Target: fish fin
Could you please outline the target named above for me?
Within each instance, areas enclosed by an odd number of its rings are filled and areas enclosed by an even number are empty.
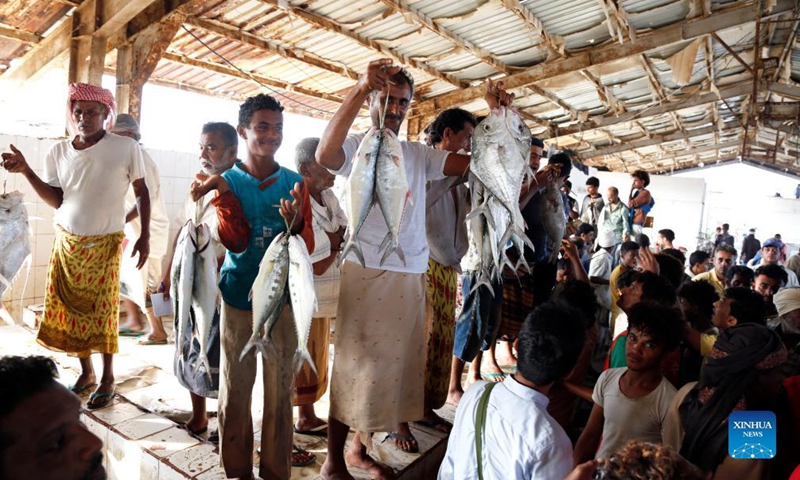
[[[378,249],[379,252],[382,251],[387,248],[387,247],[390,243],[392,239],[391,232],[387,232],[386,236],[385,236],[380,245]]]
[[[243,361],[247,354],[255,347],[260,346],[260,339],[257,334],[253,334],[248,341],[240,354],[239,359],[240,362]]]
[[[302,369],[304,362],[308,362],[311,369],[315,376],[317,375],[317,370],[314,362],[312,357],[307,349],[300,351],[302,350],[298,348],[295,353],[293,361],[295,374],[299,374]]]
[[[483,214],[491,228],[494,229],[496,228],[494,218],[489,207],[487,203],[485,203],[473,210],[468,214],[466,215],[465,220],[471,220],[479,215]]]
[[[477,275],[476,278],[477,281],[470,291],[471,294],[478,290],[481,286],[485,286],[493,297],[495,293],[491,283],[489,279],[490,274],[487,272],[482,272]]]
[[[515,271],[518,271],[522,266],[525,270],[529,274],[533,273],[530,266],[524,257],[524,255],[520,255],[520,256],[515,266]]]
[[[360,247],[360,243],[357,238],[353,237],[348,239],[345,245],[340,254],[340,259],[345,259],[350,250],[353,250],[358,259],[363,267],[365,268],[365,263],[363,255]]]
[[[201,369],[201,368],[205,370],[206,375],[209,380],[211,379],[211,367],[207,356],[205,352],[201,352],[199,356],[194,370],[196,375]]]

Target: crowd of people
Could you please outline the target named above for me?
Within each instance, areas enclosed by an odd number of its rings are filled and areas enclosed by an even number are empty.
[[[438,479],[516,478],[567,479],[786,479],[800,462],[800,307],[797,254],[787,259],[782,240],[746,238],[739,257],[727,225],[721,226],[713,254],[676,249],[673,229],[660,229],[652,246],[644,232],[655,201],[647,171],[633,171],[627,204],[612,185],[602,195],[597,177],[586,180],[587,197],[570,203],[572,157],[562,152],[543,159],[544,142],[534,138],[529,152],[532,175],[519,194],[520,208],[533,249],[507,252],[512,260],[523,256],[532,270],[508,268],[489,284],[475,282],[481,256],[470,249],[469,211],[471,191],[466,182],[472,133],[482,120],[459,108],[443,110],[426,130],[426,143],[401,142],[410,193],[398,239],[406,259],[378,254],[387,230],[379,209],[373,209],[360,231],[361,259],[353,252],[339,260],[347,227],[347,201],[333,193],[335,176],[349,176],[363,134],[348,133],[364,104],[373,122],[398,133],[414,96],[414,78],[387,60],[372,62],[319,138],[304,138],[294,151],[296,171],[279,165],[275,158],[283,138],[283,107],[274,98],[260,93],[241,104],[237,127],[221,122],[207,123],[200,133],[200,169],[176,222],[192,219],[209,227],[219,264],[220,307],[203,347],[192,328],[174,328],[189,335],[175,354],[175,375],[191,396],[193,412],[184,428],[198,436],[208,431],[206,398],[219,398],[219,431],[208,438],[217,443],[226,477],[253,479],[254,431],[251,404],[258,357],[238,357],[254,330],[251,292],[262,257],[274,238],[286,230],[302,239],[311,255],[318,303],[308,345],[317,368],[295,371],[293,356],[297,343],[290,306],[283,307],[273,329],[274,355],[262,358],[264,394],[259,473],[263,479],[289,479],[292,467],[313,464],[317,457],[293,444],[294,434],[327,437],[328,452],[320,473],[326,480],[353,479],[347,468],[358,467],[379,480],[394,478],[396,472],[371,455],[375,441],[391,441],[400,450],[415,455],[420,449],[409,423],[450,435]],[[169,295],[171,257],[157,173],[138,142],[138,126],[132,117],[120,115],[113,127],[113,96],[102,88],[77,83],[70,88],[69,112],[76,136],[57,143],[49,153],[40,179],[15,147],[3,155],[3,168],[23,175],[55,213],[57,235],[48,269],[44,318],[36,340],[45,347],[79,357],[83,372],[69,390],[57,383],[54,363],[43,357],[0,358],[0,382],[8,393],[0,403],[0,478],[103,478],[101,443],[76,420],[80,405],[73,394],[92,389],[86,409],[106,407],[114,397],[113,359],[119,335],[143,332],[137,308],[147,313],[149,328],[142,345],[166,343],[166,330],[148,305],[146,292]],[[778,446],[775,458],[743,460],[728,455],[727,416],[738,410],[771,410],[778,417]],[[563,238],[550,239],[537,213],[547,188],[561,189],[568,228]],[[489,109],[511,106],[514,96],[490,81],[484,98]],[[314,405],[328,389],[331,401],[327,422],[317,417]],[[458,407],[453,424],[435,413],[447,402]],[[98,383],[89,356],[102,353],[104,370]],[[130,320],[119,327],[120,283]],[[335,323],[333,367],[328,371],[330,332]],[[210,372],[194,368],[201,356],[209,358]],[[246,145],[246,158],[237,160],[239,141]],[[551,249],[559,249],[560,260],[550,262]],[[122,259],[124,230],[129,239]]]

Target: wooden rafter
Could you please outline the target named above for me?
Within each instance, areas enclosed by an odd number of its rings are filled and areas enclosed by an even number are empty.
[[[668,97],[662,85],[655,72],[655,69],[650,60],[644,53],[640,57],[650,85],[654,100],[661,104],[667,101]],[[670,116],[676,128],[685,133],[686,130],[680,118],[675,111],[669,113]]]
[[[707,18],[694,19],[655,29],[645,35],[640,35],[634,40],[621,44],[603,45],[572,54],[568,57],[538,64],[523,72],[511,75],[505,79],[507,88],[516,89],[543,80],[561,76],[597,65],[601,65],[644,53],[654,49],[706,35],[714,31],[733,27],[752,22],[753,5],[738,5]],[[416,109],[419,115],[432,117],[441,109],[465,104],[481,97],[483,93],[482,86],[476,86],[444,94],[417,104]],[[770,16],[774,16],[794,9],[793,0],[777,0]]]
[[[0,24],[0,37],[15,40],[30,45],[36,45],[43,39],[40,35],[10,26]]]
[[[631,27],[628,21],[626,13],[622,5],[620,0],[598,0],[605,14],[610,35],[621,44],[624,43],[626,38],[635,39],[636,35],[635,29]]]
[[[658,145],[666,143],[694,138],[712,134],[716,134],[720,131],[717,126],[713,126],[696,129],[686,133],[678,131],[668,134],[655,134],[648,138],[632,141],[625,140],[622,144],[599,148],[593,150],[578,152],[583,156],[588,158],[635,149]],[[728,131],[740,128],[737,123],[732,122],[724,125],[723,131]]]
[[[735,141],[731,141],[720,144],[713,144],[696,147],[690,149],[682,150],[681,151],[668,156],[655,159],[647,159],[650,160],[662,161],[673,160],[679,158],[717,150],[723,150],[740,147],[741,146],[741,142],[737,140]]]
[[[540,19],[535,16],[528,8],[521,4],[519,0],[502,0],[503,5],[524,21],[530,30],[541,38],[542,44],[557,57],[566,57],[565,44],[564,39],[557,35],[552,35],[548,33]]]
[[[308,65],[356,80],[360,75],[344,65],[336,64],[305,50],[291,46],[287,46],[271,40],[252,34],[218,21],[196,17],[190,17],[185,21],[189,25],[194,26],[228,39],[235,40],[243,44],[257,48]]]
[[[425,72],[438,79],[460,88],[466,87],[467,83],[460,80],[452,75],[441,72],[426,64],[410,57],[398,54],[392,49],[379,42],[357,33],[327,18],[305,9],[293,6],[282,0],[256,0],[259,2],[277,8],[295,18],[300,19],[307,23],[320,29],[347,37],[364,47],[382,55],[389,57],[402,64],[408,65],[414,68]]]
[[[710,35],[729,53],[736,59],[738,63],[746,69],[750,74],[754,74],[753,68],[739,56],[737,52],[735,51],[723,40],[713,31]]]

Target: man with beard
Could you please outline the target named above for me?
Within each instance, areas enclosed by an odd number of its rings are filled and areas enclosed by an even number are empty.
[[[762,296],[766,309],[765,321],[769,327],[773,327],[777,324],[778,318],[778,313],[773,302],[773,296],[786,284],[787,276],[784,270],[778,265],[773,264],[771,265],[764,265],[756,269],[752,285],[752,289]]]
[[[714,269],[710,271],[697,275],[691,280],[696,281],[706,281],[714,286],[719,296],[722,297],[726,286],[727,271],[733,266],[737,253],[734,247],[724,244],[715,249],[713,259]]]
[[[631,226],[629,220],[629,208],[620,201],[618,188],[612,186],[607,189],[607,198],[608,202],[600,212],[598,223],[598,231],[597,236],[601,237],[607,229],[614,233],[615,242],[615,246],[629,240],[631,232]]]
[[[787,287],[796,287],[800,286],[797,275],[791,270],[780,264],[781,249],[785,246],[782,242],[773,238],[765,241],[761,249],[761,260],[753,265],[752,267],[755,271],[760,267],[766,265],[777,265],[786,272],[787,280],[784,286]]]
[[[55,380],[58,375],[55,364],[51,359],[40,356],[23,357],[9,356],[0,358],[0,382],[3,386],[3,394],[0,399],[0,478],[7,480],[104,480],[106,476],[103,466],[102,441],[87,429],[80,420],[81,402],[75,395]]]
[[[424,407],[424,369],[425,273],[429,256],[425,233],[425,182],[463,174],[469,169],[469,156],[431,148],[417,142],[400,142],[411,197],[406,205],[399,234],[399,246],[405,253],[405,263],[393,254],[381,262],[380,243],[389,230],[379,209],[372,209],[357,235],[363,250],[364,267],[353,252],[343,262],[335,344],[336,355],[331,379],[328,454],[321,473],[324,479],[353,479],[347,471],[347,464],[367,470],[372,477],[382,480],[394,477],[391,468],[378,462],[367,454],[367,445],[371,445],[371,432],[387,430],[398,448],[408,452],[418,452],[418,443],[409,430],[397,424],[422,418]],[[336,175],[349,176],[355,155],[364,134],[347,135],[364,103],[368,101],[373,127],[383,126],[398,133],[413,97],[414,83],[410,75],[386,58],[371,62],[326,128],[316,152],[316,161]],[[488,82],[485,99],[490,109],[509,105],[514,97],[505,92],[502,85]],[[343,454],[350,425],[357,431],[348,452]]]

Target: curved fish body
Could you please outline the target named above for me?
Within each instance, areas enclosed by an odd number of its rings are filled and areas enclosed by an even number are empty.
[[[170,293],[173,303],[173,308],[179,331],[177,336],[178,342],[178,351],[183,352],[186,347],[185,342],[187,338],[191,338],[190,333],[192,326],[190,316],[194,278],[194,256],[196,248],[196,229],[193,221],[189,219],[180,232],[173,259],[171,274],[171,289]]]
[[[29,227],[27,210],[22,201],[24,194],[18,191],[0,195],[0,298],[11,284],[25,261],[31,253],[30,238],[31,233]]]
[[[549,262],[553,262],[557,259],[562,239],[566,231],[566,221],[563,198],[561,192],[557,186],[553,185],[549,185],[544,191],[542,200],[539,204],[539,217],[544,227],[547,237],[547,247],[550,251]]]
[[[251,291],[254,324],[253,333],[240,354],[240,362],[249,351],[255,347],[266,357],[267,353],[265,346],[272,345],[269,339],[271,330],[278,318],[287,298],[287,286],[289,266],[289,236],[285,231],[275,237],[266,251],[259,266],[259,270]],[[265,330],[262,337],[262,328]]]
[[[308,362],[315,374],[317,370],[308,348],[308,342],[314,314],[317,309],[317,302],[314,284],[314,274],[311,260],[304,241],[296,236],[291,236],[289,242],[289,264],[288,283],[297,339],[297,351],[295,359],[296,371],[300,370],[304,361]]]
[[[211,377],[211,367],[206,354],[213,324],[213,319],[219,305],[219,290],[217,284],[217,260],[213,246],[209,227],[205,224],[201,224],[196,227],[196,240],[197,244],[194,257],[192,300],[191,304],[194,314],[196,333],[200,349],[200,353],[194,371],[199,371],[201,367],[205,369],[207,376]]]
[[[348,208],[348,223],[344,248],[340,254],[340,261],[344,259],[352,249],[361,264],[365,266],[364,258],[358,238],[358,233],[366,220],[374,201],[376,185],[377,155],[381,148],[381,143],[383,139],[382,130],[372,127],[362,140],[356,153],[351,171],[346,184],[346,204]]]
[[[506,109],[506,127],[516,142],[519,153],[523,163],[523,172],[530,183],[534,172],[530,166],[530,152],[532,141],[532,135],[530,129],[517,112],[512,109]]]
[[[410,196],[400,141],[390,129],[384,128],[379,132],[383,139],[377,144],[378,150],[374,152],[376,164],[377,164],[375,193],[387,226],[388,232],[379,249],[384,251],[381,260],[381,266],[392,253],[396,253],[405,266],[405,259],[404,254],[399,244],[400,227],[406,203]]]

